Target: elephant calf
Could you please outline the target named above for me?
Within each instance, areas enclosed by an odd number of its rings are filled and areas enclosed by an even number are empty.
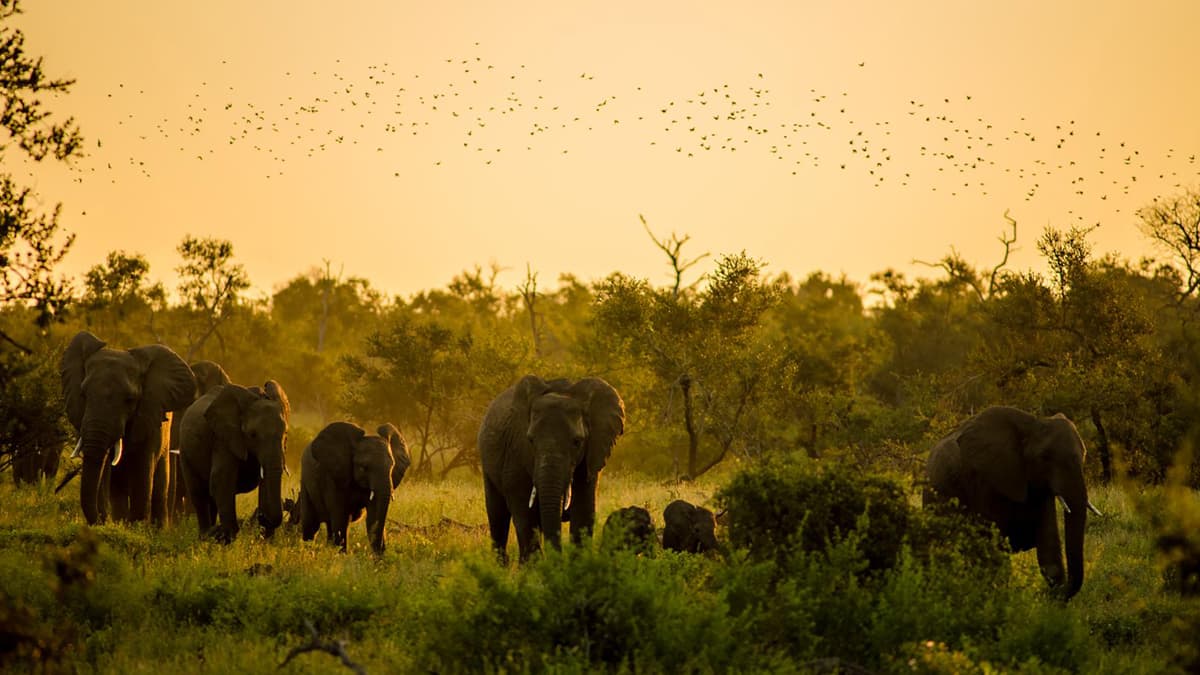
[[[347,549],[347,532],[349,524],[362,518],[365,511],[368,536],[373,550],[379,555],[385,551],[385,525],[392,492],[399,484],[411,461],[405,441],[396,427],[390,424],[380,425],[375,436],[368,436],[360,426],[346,422],[334,422],[323,428],[303,452],[301,468],[301,486],[298,500],[300,513],[302,540],[311,541],[322,524],[326,525],[329,543],[340,546],[344,553]]]
[[[715,536],[716,520],[712,511],[692,504],[683,500],[675,500],[664,509],[663,549],[684,552],[701,553],[720,550]]]
[[[613,511],[606,520],[600,547],[607,550],[627,549],[640,553],[649,553],[654,549],[656,542],[656,534],[651,515],[647,509],[635,505]]]

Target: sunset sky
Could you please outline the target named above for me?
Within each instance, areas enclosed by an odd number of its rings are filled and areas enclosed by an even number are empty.
[[[78,275],[116,248],[144,253],[155,278],[174,286],[175,247],[186,233],[230,239],[260,293],[326,260],[392,294],[443,286],[462,269],[493,262],[506,268],[498,282],[511,289],[529,264],[546,285],[567,271],[592,280],[617,270],[665,284],[667,268],[637,218],[642,213],[657,233],[689,233],[691,254],[745,251],[796,277],[820,269],[865,283],[872,272],[941,257],[952,247],[980,266],[997,261],[1006,208],[1020,225],[1016,268],[1041,267],[1034,244],[1044,226],[1096,225],[1096,248],[1135,258],[1151,252],[1134,213],[1153,199],[1200,186],[1200,1],[1162,1],[716,2],[326,3],[283,1],[180,3],[143,0],[112,3],[36,0],[19,19],[30,53],[43,56],[49,74],[78,79],[71,94],[51,101],[52,110],[78,118],[88,154],[71,168],[38,166],[29,177],[47,203],[64,202],[63,226],[79,236],[63,270]]]

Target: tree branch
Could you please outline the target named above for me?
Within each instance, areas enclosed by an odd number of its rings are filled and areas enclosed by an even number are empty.
[[[338,658],[343,665],[359,675],[366,675],[365,669],[350,658],[345,651],[345,640],[323,641],[311,621],[306,619],[305,624],[311,634],[309,642],[292,649],[284,660],[279,665],[280,670],[296,656],[303,653],[315,651],[322,651]]]

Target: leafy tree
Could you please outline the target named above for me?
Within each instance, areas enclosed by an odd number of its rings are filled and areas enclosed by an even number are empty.
[[[745,434],[763,393],[764,376],[777,371],[771,362],[776,352],[759,341],[764,315],[777,303],[777,289],[762,278],[762,263],[743,254],[722,256],[702,291],[679,287],[653,288],[646,282],[616,272],[596,287],[595,330],[616,337],[634,363],[647,367],[658,381],[658,391],[668,393],[662,404],[670,415],[677,390],[681,401],[683,425],[687,438],[686,478],[697,478],[727,457],[736,445],[745,451],[752,445]],[[717,450],[702,459],[699,445],[704,434],[717,442]]]
[[[134,344],[147,340],[162,341],[155,326],[155,313],[166,306],[166,293],[161,283],[150,284],[147,279],[150,268],[149,262],[140,254],[129,254],[123,251],[113,251],[108,254],[104,263],[91,267],[84,275],[84,290],[79,306],[94,331],[117,344]],[[134,322],[145,319],[145,326],[139,326]]]
[[[26,54],[24,33],[12,25],[13,18],[21,12],[19,0],[0,0],[0,96],[3,100],[0,124],[7,133],[0,145],[0,191],[0,308],[16,304],[36,307],[36,323],[44,328],[63,311],[69,301],[70,289],[66,280],[53,278],[53,270],[73,244],[73,234],[59,240],[60,204],[47,213],[40,211],[36,194],[16,181],[9,169],[15,164],[8,151],[15,145],[30,161],[39,162],[49,157],[65,162],[81,154],[82,139],[73,118],[56,123],[43,104],[42,95],[66,93],[74,80],[48,78],[42,67],[42,60]],[[32,349],[15,341],[9,331],[0,329],[0,339],[29,354]]]
[[[250,282],[243,266],[233,262],[233,245],[231,241],[212,238],[198,238],[188,235],[177,248],[183,259],[183,264],[176,268],[180,276],[179,291],[185,308],[191,319],[187,332],[186,360],[191,361],[201,353],[208,339],[215,335],[219,342],[223,341],[218,329],[230,317],[237,306],[242,292],[249,288]]]

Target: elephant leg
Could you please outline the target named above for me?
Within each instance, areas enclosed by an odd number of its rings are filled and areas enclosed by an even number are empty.
[[[169,502],[168,497],[168,488],[171,476],[169,462],[165,454],[158,458],[153,469],[153,476],[150,499],[150,515],[152,523],[160,527],[166,524],[169,518],[168,509]]]
[[[347,549],[347,533],[350,520],[349,510],[340,495],[333,495],[332,498],[327,498],[325,501],[329,508],[327,527],[327,540],[330,545],[338,546],[344,553]]]
[[[1058,588],[1065,582],[1065,569],[1058,525],[1057,512],[1054,497],[1047,497],[1040,508],[1036,534],[1036,540],[1037,558],[1041,572],[1052,587]]]
[[[582,463],[577,467],[572,480],[570,512],[570,534],[572,543],[579,544],[585,536],[590,537],[594,528],[596,501],[599,474],[591,476],[588,471],[586,463]]]
[[[519,551],[519,561],[523,563],[540,550],[541,546],[537,525],[539,521],[537,512],[529,508],[528,503],[519,499],[515,502],[509,500],[508,505],[516,535]]]
[[[130,520],[130,505],[129,501],[130,485],[130,472],[128,466],[119,465],[108,470],[110,484],[108,490],[110,505],[110,513],[114,522],[125,522]]]
[[[191,501],[194,505],[200,534],[203,536],[213,525],[210,506],[211,500],[207,483],[202,480],[200,474],[182,458],[178,463],[179,473],[178,478],[182,481],[184,489],[191,495],[196,495]]]
[[[297,507],[300,511],[301,535],[303,541],[312,541],[320,527],[321,523],[318,517],[310,496],[306,490],[302,487],[299,494]]]
[[[235,539],[239,529],[236,510],[236,494],[237,468],[236,464],[229,464],[224,466],[214,467],[209,487],[211,496],[216,506],[218,524],[214,533],[217,539],[223,543],[229,543]]]
[[[154,477],[156,457],[153,455],[149,455],[139,462],[135,462],[130,465],[128,475],[129,520],[137,522],[144,521],[150,517],[151,494]]]
[[[506,500],[497,487],[485,475],[484,482],[486,507],[492,544],[501,564],[507,564],[507,546],[510,528],[511,517]]]

